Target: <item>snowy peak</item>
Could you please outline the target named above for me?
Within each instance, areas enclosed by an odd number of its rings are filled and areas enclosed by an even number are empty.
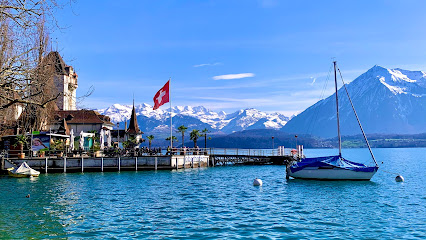
[[[365,89],[365,86],[371,85],[371,81],[379,83],[387,89],[394,95],[402,94],[406,94],[410,95],[415,96],[426,94],[426,73],[422,71],[411,71],[398,68],[392,69],[385,68],[380,66],[376,65],[360,76],[351,83],[351,85],[358,85],[359,89]]]
[[[367,133],[395,133],[410,134],[426,132],[426,125],[422,119],[426,119],[426,73],[422,71],[411,71],[398,68],[390,69],[376,65],[347,85],[347,89],[361,121],[364,129]],[[318,102],[290,120],[282,129],[289,133],[305,133],[325,137],[335,137],[337,132],[336,122],[335,101],[335,96],[332,95],[327,98]],[[359,129],[350,103],[344,88],[340,88],[338,92],[339,98],[340,126],[342,135],[352,135],[362,133]]]
[[[240,131],[249,128],[261,128],[281,129],[289,120],[288,116],[278,113],[265,113],[253,108],[243,109],[230,114],[223,111],[218,112],[212,111],[202,106],[176,106],[171,108],[173,117],[178,116],[188,122],[181,123],[186,125],[195,124],[194,121],[208,126],[213,130],[228,132]],[[113,104],[113,105],[105,109],[96,110],[103,114],[110,116],[112,122],[122,122],[128,120],[131,114],[132,105]],[[143,116],[156,121],[164,122],[169,116],[169,111],[158,109],[154,111],[151,105],[144,103],[135,106],[136,114],[138,116]],[[139,125],[143,125],[141,122]]]

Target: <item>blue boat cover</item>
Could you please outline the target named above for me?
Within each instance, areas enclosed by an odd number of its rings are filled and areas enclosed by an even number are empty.
[[[313,158],[305,158],[300,161],[293,164],[290,168],[293,173],[301,170],[307,167],[330,168],[338,168],[350,170],[360,172],[372,172],[377,171],[378,167],[369,167],[363,164],[350,161],[345,159],[338,155],[336,156],[319,157]]]

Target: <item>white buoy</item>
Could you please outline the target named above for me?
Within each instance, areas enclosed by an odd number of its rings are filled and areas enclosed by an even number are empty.
[[[399,175],[397,177],[396,175],[395,181],[398,182],[404,182],[404,180],[403,176]]]
[[[253,185],[256,186],[262,186],[263,184],[262,180],[257,178],[255,178],[253,182]]]

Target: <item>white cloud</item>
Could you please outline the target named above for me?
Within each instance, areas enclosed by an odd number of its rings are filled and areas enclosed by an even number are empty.
[[[256,75],[253,73],[240,73],[238,74],[230,74],[215,76],[212,78],[215,80],[227,80],[238,79],[250,77],[254,77]]]
[[[208,63],[195,65],[192,67],[197,67],[195,68],[199,67],[210,66],[222,65],[222,63],[218,62],[214,63]]]

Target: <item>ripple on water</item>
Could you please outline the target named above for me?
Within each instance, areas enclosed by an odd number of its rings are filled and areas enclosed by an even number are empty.
[[[380,172],[369,182],[322,182],[297,180],[285,181],[284,166],[255,166],[219,167],[200,170],[141,172],[62,174],[41,175],[36,181],[0,177],[0,203],[0,238],[74,238],[140,238],[157,239],[164,238],[187,239],[296,239],[307,238],[326,239],[335,238],[339,239],[364,237],[369,239],[414,238],[425,238],[426,226],[425,187],[426,177],[419,169],[426,169],[426,161],[421,157],[426,153],[426,149],[412,149],[408,151],[394,149],[390,150],[377,150],[376,157],[399,163],[400,158],[393,155],[403,156],[408,160],[418,161],[415,170],[405,166],[399,169],[399,164],[389,164],[383,167],[385,170],[402,172],[407,180],[404,184],[396,184],[392,177]],[[264,181],[264,187],[252,187],[252,181],[256,176]],[[32,194],[30,199],[24,198],[28,193]]]

